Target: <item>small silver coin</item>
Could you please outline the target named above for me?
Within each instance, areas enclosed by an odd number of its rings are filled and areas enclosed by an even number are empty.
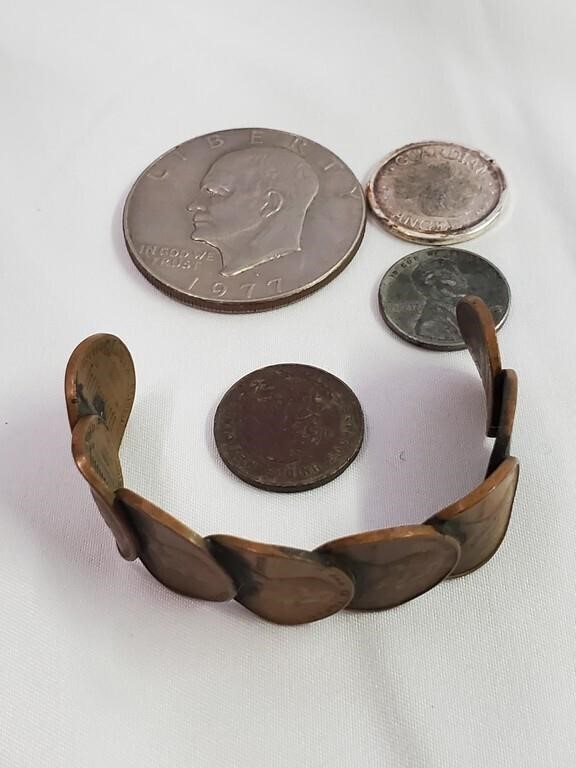
[[[223,312],[251,312],[275,308],[307,295],[332,279],[349,263],[359,247],[365,228],[366,206],[362,186],[348,167],[332,152],[311,140],[281,131],[254,128],[227,130],[196,138],[179,145],[152,163],[140,176],[127,197],[123,218],[124,238],[133,263],[152,284],[174,298],[205,309]]]
[[[429,248],[414,252],[397,261],[383,276],[379,289],[379,307],[384,320],[396,333],[409,342],[430,349],[447,351],[464,349],[465,345],[457,325],[456,306],[465,295],[474,295],[482,298],[492,312],[496,329],[500,328],[508,315],[511,297],[508,282],[501,272],[491,263],[479,255],[466,250],[451,248]]]
[[[502,171],[493,159],[478,150],[452,143],[436,141],[428,141],[406,145],[387,156],[369,181],[367,195],[372,211],[389,232],[403,239],[424,244],[449,244],[471,239],[488,228],[501,213],[507,185]]]

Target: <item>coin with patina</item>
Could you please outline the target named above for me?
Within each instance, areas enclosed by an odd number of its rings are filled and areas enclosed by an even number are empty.
[[[236,382],[223,397],[215,413],[214,432],[217,448],[224,462],[234,474],[248,483],[267,490],[291,492],[312,489],[332,480],[345,470],[357,455],[363,441],[364,421],[361,406],[356,396],[346,384],[332,374],[315,367],[297,364],[278,364],[254,371]]]
[[[203,538],[185,525],[149,501],[130,490],[122,488],[117,491],[115,498],[115,506],[123,511],[130,525],[134,529],[140,543],[138,555],[140,559],[153,576],[170,589],[190,597],[219,602],[230,600],[235,596],[236,589],[230,576],[214,558]]]
[[[102,419],[108,428],[112,442],[118,450],[122,439],[135,396],[135,373],[132,358],[124,343],[117,337],[109,334],[100,333],[88,337],[75,348],[68,362],[65,374],[65,396],[70,425],[72,429],[80,418],[87,415],[97,415]]]
[[[373,212],[390,233],[407,240],[422,243],[455,243],[469,239],[481,233],[494,222],[502,210],[507,185],[503,172],[494,160],[481,151],[457,144],[440,141],[427,141],[407,145],[395,151],[383,160],[369,182],[367,192],[368,201]]]
[[[354,584],[346,573],[318,554],[292,548],[258,543],[233,536],[217,535],[208,538],[215,555],[233,577],[238,587],[236,600],[253,612],[268,620],[279,624],[292,625],[311,622],[330,616],[348,605],[354,594]]]
[[[391,329],[407,341],[425,348],[447,351],[465,349],[466,345],[459,328],[456,312],[457,303],[466,296],[473,295],[481,298],[490,309],[496,329],[500,328],[508,315],[511,297],[508,283],[502,272],[486,259],[469,251],[453,248],[429,248],[414,252],[397,261],[383,276],[379,289],[379,305],[382,316]]]
[[[325,147],[300,136],[276,130],[251,128],[220,131],[184,142],[155,160],[140,176],[127,197],[123,219],[124,237],[133,263],[152,284],[174,298],[205,309],[223,312],[251,312],[278,307],[307,295],[333,278],[348,264],[358,248],[364,232],[366,209],[362,185],[342,160]]]
[[[453,570],[459,560],[460,546],[452,536],[434,535],[431,528],[425,525],[412,525],[373,531],[349,536],[326,543],[316,551],[322,554],[331,556],[336,564],[352,575],[355,585],[355,595],[348,607],[363,610],[376,610],[392,608],[423,594],[445,579]]]
[[[133,528],[127,521],[123,510],[117,508],[114,503],[114,494],[123,484],[122,470],[114,437],[100,416],[86,415],[77,420],[72,431],[72,451],[75,462],[84,479],[88,482],[94,501],[104,520],[114,535],[118,549],[125,559],[132,560],[138,556],[139,545]]]
[[[451,578],[464,575],[477,569],[490,559],[498,549],[505,536],[509,523],[519,475],[519,464],[516,458],[509,456],[477,487],[466,496],[450,505],[426,521],[438,531],[453,537],[459,541],[461,546],[461,556],[459,562],[450,575]]]
[[[470,295],[458,301],[456,308],[456,315],[459,329],[467,347],[475,363],[481,378],[486,398],[486,434],[490,437],[495,437],[497,433],[501,415],[502,399],[502,370],[501,361],[492,314],[489,308],[479,297]]]

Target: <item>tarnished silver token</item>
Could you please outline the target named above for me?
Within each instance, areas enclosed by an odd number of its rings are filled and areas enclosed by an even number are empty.
[[[455,307],[464,296],[473,295],[480,297],[490,309],[497,329],[505,322],[510,306],[510,289],[506,278],[492,263],[472,252],[454,248],[429,248],[414,252],[397,261],[383,276],[379,289],[379,305],[381,314],[388,325],[400,336],[413,344],[435,350],[460,350],[466,347],[458,326]]]
[[[293,134],[267,129],[234,129],[202,136],[181,144],[160,157],[143,172],[128,195],[123,220],[125,241],[133,262],[148,280],[171,297],[209,310],[225,312],[246,312],[275,308],[305,296],[335,277],[349,263],[359,246],[364,232],[366,209],[362,187],[349,168],[334,154],[317,143]]]
[[[450,244],[470,239],[481,233],[491,225],[502,211],[507,184],[502,171],[495,161],[481,151],[456,144],[438,141],[428,141],[406,145],[387,156],[369,181],[367,195],[372,211],[389,232],[403,239],[424,244]]]

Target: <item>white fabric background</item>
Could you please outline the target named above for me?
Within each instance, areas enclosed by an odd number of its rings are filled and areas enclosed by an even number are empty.
[[[116,2],[3,0],[0,30],[0,285],[0,753],[1,768],[226,767],[565,768],[576,765],[576,665],[574,407],[576,376],[571,310],[576,289],[574,32],[576,11],[572,2],[377,2],[195,2]],[[520,400],[513,448],[523,467],[511,528],[499,554],[483,569],[389,613],[343,614],[297,629],[265,624],[238,604],[218,605],[187,600],[160,587],[141,566],[122,561],[71,459],[62,385],[66,359],[79,340],[99,330],[119,334],[133,353],[139,382],[136,401],[122,450],[126,483],[204,534],[223,532],[300,547],[368,528],[420,521],[479,482],[488,456],[480,382],[468,353],[435,354],[404,344],[379,319],[375,291],[385,268],[415,247],[387,235],[370,220],[360,252],[337,280],[298,304],[258,316],[216,316],[170,301],[141,278],[124,251],[120,223],[123,200],[134,179],[151,160],[178,142],[210,131],[239,126],[274,127],[308,136],[341,155],[363,182],[382,155],[406,142],[428,138],[452,139],[482,148],[501,162],[511,185],[511,206],[497,227],[468,245],[501,267],[513,288],[513,310],[499,338],[505,365],[519,371]],[[332,371],[354,387],[368,420],[365,446],[353,466],[335,482],[307,494],[274,496],[237,481],[219,461],[210,433],[217,400],[234,380],[258,366],[283,361],[312,363]]]

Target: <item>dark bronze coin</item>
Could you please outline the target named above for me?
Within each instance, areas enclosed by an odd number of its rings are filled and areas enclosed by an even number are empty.
[[[451,575],[453,577],[464,575],[480,567],[495,554],[505,536],[508,526],[518,480],[519,466],[517,459],[510,456],[502,462],[494,472],[485,479],[483,483],[466,496],[437,513],[426,522],[440,532],[455,537],[461,544],[461,558]]]
[[[332,480],[345,470],[357,455],[363,440],[364,424],[362,410],[357,398],[349,387],[333,375],[315,367],[297,364],[279,364],[257,370],[244,377],[231,387],[220,402],[215,415],[214,432],[217,448],[224,462],[233,473],[249,484],[268,490],[291,492],[312,489]]]
[[[89,485],[95,502],[101,514],[114,536],[121,555],[128,560],[134,560],[138,555],[138,543],[133,530],[127,521],[123,511],[114,507],[114,494],[123,484],[122,473],[116,445],[112,434],[99,416],[81,416],[72,430],[72,453],[77,466],[82,475]]]
[[[349,536],[326,543],[315,551],[332,557],[335,563],[352,575],[355,585],[355,595],[348,607],[363,610],[377,610],[395,607],[425,593],[446,578],[455,567],[459,557],[460,549],[457,541],[449,536],[431,534],[432,529],[425,525],[414,525],[373,531]]]
[[[287,625],[303,624],[321,619],[336,613],[349,603],[354,593],[354,586],[349,576],[340,569],[323,560],[319,555],[302,550],[264,544],[226,535],[215,535],[208,539],[217,558],[233,576],[238,587],[237,601],[256,614],[272,622]]]
[[[94,334],[83,341],[76,347],[69,360],[65,375],[65,390],[67,410],[71,429],[80,417],[88,415],[97,415],[104,421],[110,432],[113,443],[117,449],[121,442],[135,396],[135,373],[132,359],[128,350],[121,340],[115,336],[107,334]]]
[[[140,543],[138,556],[150,573],[168,588],[188,596],[211,601],[224,601],[231,600],[237,592],[232,579],[211,554],[203,538],[185,525],[147,500],[130,490],[123,488],[116,492],[116,507],[121,506],[129,522],[136,532]]]

